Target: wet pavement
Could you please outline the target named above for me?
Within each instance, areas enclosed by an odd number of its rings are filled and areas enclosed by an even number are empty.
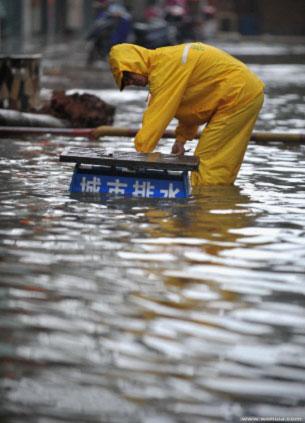
[[[70,43],[68,47],[66,43],[54,45],[44,49],[42,65],[43,70],[42,75],[42,88],[57,89],[73,89],[77,88],[88,89],[95,89],[116,88],[113,80],[107,61],[99,61],[91,66],[87,66],[86,61],[88,48],[85,40],[78,40]],[[288,37],[281,38],[265,37],[245,39],[235,38],[226,38],[223,36],[215,40],[211,40],[210,43],[234,55],[246,63],[267,64],[296,63],[301,64],[305,64],[305,41],[304,37]],[[69,53],[67,56],[67,49]]]
[[[48,89],[60,89],[65,90],[79,88],[88,89],[116,88],[107,61],[99,61],[88,67],[86,63],[87,55],[87,49],[86,44],[82,39],[71,43],[68,47],[66,43],[62,44],[58,44],[49,47],[44,50],[42,56],[42,72],[41,87]],[[69,54],[67,57],[67,47],[69,50]]]

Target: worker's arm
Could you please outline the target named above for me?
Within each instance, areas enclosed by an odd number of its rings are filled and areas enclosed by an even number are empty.
[[[149,152],[153,151],[168,125],[175,115],[180,103],[184,90],[184,85],[180,86],[173,94],[173,88],[164,90],[152,96],[148,107],[144,113],[142,123],[142,127],[137,134],[135,140],[135,146],[137,151],[144,152]]]
[[[183,143],[184,143],[189,140],[193,140],[196,136],[198,132],[198,125],[194,124],[195,125],[186,124],[180,121],[179,122],[175,131],[175,135],[176,141]]]
[[[152,91],[152,96],[149,104],[143,116],[142,127],[136,136],[135,141],[136,150],[140,152],[149,152],[153,151],[169,123],[175,115],[183,97],[192,70],[192,66],[188,66],[184,64],[166,62],[160,66],[160,73],[154,77],[154,87]]]
[[[184,146],[187,140],[191,140],[195,138],[197,134],[198,130],[198,125],[187,125],[179,121],[179,123],[176,128],[175,133],[176,140],[172,147],[171,153],[174,154],[179,155],[183,155],[185,151],[185,150]]]

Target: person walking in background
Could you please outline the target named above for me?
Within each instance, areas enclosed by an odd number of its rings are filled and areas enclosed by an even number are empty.
[[[92,27],[86,37],[90,44],[87,59],[87,64],[90,65],[97,60],[105,58],[112,46],[121,43],[126,42],[132,30],[132,20],[130,15],[125,6],[114,0],[100,0],[102,1],[96,2],[97,12],[96,18]]]
[[[203,31],[202,29],[203,40],[209,40],[215,37],[217,33],[218,29],[217,11],[215,7],[211,5],[207,4],[202,8],[203,20]]]
[[[167,22],[173,33],[173,38],[176,44],[186,41],[188,37],[190,29],[189,26],[189,18],[187,12],[187,4],[186,0],[166,0],[164,9],[165,13],[165,18]]]
[[[148,106],[143,116],[142,127],[138,132],[134,140],[137,151],[146,153],[154,150],[168,125],[175,116],[179,121],[175,132],[176,140],[172,148],[172,154],[184,155],[185,141],[194,139],[200,125],[207,124],[202,133],[194,154],[200,158],[199,170],[192,173],[192,185],[233,184],[237,176],[254,126],[263,102],[263,82],[242,63],[228,54],[214,47],[198,42],[150,50],[133,44],[122,44],[112,47],[109,56],[109,61],[115,81],[121,90],[128,85],[144,86],[148,85],[151,96]]]

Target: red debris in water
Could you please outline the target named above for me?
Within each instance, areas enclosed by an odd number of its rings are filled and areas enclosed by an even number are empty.
[[[40,112],[46,113],[58,118],[70,121],[72,127],[83,128],[87,128],[96,127],[102,125],[112,125],[114,119],[115,107],[95,96],[90,94],[80,94],[76,93],[71,95],[66,95],[64,91],[54,91],[50,103],[43,107],[43,108]]]

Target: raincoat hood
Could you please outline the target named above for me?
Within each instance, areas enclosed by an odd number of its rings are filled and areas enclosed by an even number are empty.
[[[148,77],[150,65],[150,50],[133,44],[121,43],[123,44],[118,44],[112,47],[109,54],[109,63],[116,83],[120,90],[122,90],[122,84],[123,72],[126,71],[132,72]]]

